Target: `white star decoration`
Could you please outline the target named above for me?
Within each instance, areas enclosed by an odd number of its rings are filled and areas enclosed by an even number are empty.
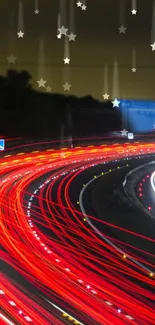
[[[77,7],[82,7],[82,2],[79,1],[75,4],[77,4]]]
[[[69,64],[70,63],[70,59],[67,57],[65,58],[64,59],[64,64]]]
[[[75,41],[75,39],[77,35],[76,35],[71,32],[69,36],[68,34],[69,41]]]
[[[57,34],[57,39],[61,39],[62,37],[62,35],[61,34]]]
[[[59,31],[61,35],[67,35],[67,33],[68,29],[64,27],[64,24],[62,27],[57,30]]]
[[[119,102],[116,98],[114,99],[116,100],[112,101],[113,107],[119,107],[120,101]]]
[[[47,92],[51,92],[52,88],[53,87],[47,86],[46,89]]]
[[[37,14],[39,14],[39,10],[37,9],[35,9],[34,13]]]
[[[127,28],[122,25],[120,28],[118,28],[120,34],[125,34]]]
[[[75,39],[77,36],[72,32],[69,34],[67,34],[68,29],[63,25],[58,29],[57,39],[61,39],[63,35],[64,35],[68,37],[69,41],[75,41]],[[44,85],[48,82],[42,78],[41,79],[37,81],[39,89],[41,87],[45,87],[47,92],[51,92],[51,88],[52,89],[50,86],[46,86]],[[17,59],[13,54],[10,54],[7,58],[9,64],[15,64]],[[78,8],[79,6],[82,10],[86,10],[87,8],[87,6],[80,1],[77,1],[76,4]],[[127,29],[127,28],[122,25],[117,29],[119,30],[119,34],[125,34]],[[113,105],[113,107],[119,107],[119,106],[121,102],[116,98],[111,102]],[[63,85],[64,91],[70,91],[71,85],[67,82]],[[21,31],[17,32],[18,38],[23,38],[24,36],[24,32],[20,30]],[[70,58],[66,57],[63,60],[65,65],[70,63]],[[106,93],[102,95],[102,96],[104,100],[108,100],[110,95]],[[152,51],[155,51],[155,41],[153,42],[152,40],[153,43],[149,45],[152,49]],[[131,11],[132,15],[136,15],[137,14],[137,10],[136,9],[132,9]],[[133,66],[130,71],[132,71],[134,74],[137,70],[137,68]],[[122,135],[127,135],[128,131],[125,130],[121,131]],[[39,14],[39,9],[35,9],[34,12],[35,14]],[[155,128],[155,124],[154,126],[154,130]],[[126,132],[125,134],[123,133]]]
[[[64,91],[70,91],[71,85],[67,82],[63,85]]]
[[[86,5],[83,4],[81,8],[83,9],[81,10],[86,10],[87,9]]]
[[[137,10],[136,9],[132,9],[134,10],[131,10],[132,15],[136,15],[137,14]]]
[[[150,45],[152,47],[152,51],[155,51],[155,41],[154,43]]]
[[[8,63],[11,64],[12,62],[14,65],[17,58],[13,56],[15,55],[11,54],[8,58],[7,56]]]
[[[121,131],[122,136],[127,136],[128,131],[124,129]]]
[[[24,34],[24,32],[20,31],[17,33],[18,37],[19,38],[23,38]]]
[[[45,87],[45,83],[48,81],[46,81],[42,78],[38,81],[37,81],[39,89],[41,87]]]
[[[104,99],[104,100],[108,100],[109,98],[109,94],[106,93],[102,95]]]

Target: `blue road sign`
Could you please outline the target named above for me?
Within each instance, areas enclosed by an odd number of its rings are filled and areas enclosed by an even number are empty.
[[[128,139],[134,139],[134,134],[132,133],[128,133]]]
[[[0,139],[0,150],[4,150],[5,148],[5,140],[4,139]]]
[[[140,100],[121,100],[120,109],[125,126],[127,128],[131,130],[131,132],[137,133],[152,132],[152,125],[155,124],[155,99],[154,101]]]

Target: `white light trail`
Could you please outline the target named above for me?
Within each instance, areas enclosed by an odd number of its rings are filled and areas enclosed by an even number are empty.
[[[133,47],[132,52],[132,68],[136,68],[136,51],[135,47]]]
[[[69,31],[73,33],[74,35],[75,33],[75,4],[74,0],[70,0],[69,9]]]
[[[132,0],[132,10],[136,10],[137,12],[137,0]]]
[[[112,95],[112,99],[118,98],[116,99],[120,98],[119,89],[119,75],[118,64],[117,60],[114,61],[113,74],[113,80]]]
[[[34,6],[35,10],[39,10],[39,0],[35,0],[35,2]]]
[[[77,322],[78,322],[79,325],[85,325],[79,321],[75,318],[69,314],[67,313],[62,309],[48,300],[46,298],[45,300],[47,301],[55,308],[61,312],[61,313],[65,314],[69,317],[72,317],[73,320]]]
[[[155,172],[153,172],[150,178],[150,182],[153,190],[155,193],[155,179],[154,181],[155,177]]]
[[[24,32],[24,25],[23,10],[23,2],[21,1],[19,1],[18,8],[18,31],[17,29],[18,33],[20,31]]]
[[[155,41],[155,1],[153,2],[152,15],[152,20],[151,35],[151,42],[154,43]]]
[[[45,78],[46,72],[46,65],[45,50],[44,39],[42,38],[39,39],[39,44],[38,59],[38,80],[40,80],[40,78]]]
[[[108,95],[109,90],[108,77],[108,68],[107,63],[104,68],[104,82],[103,91],[104,95],[106,92]]]
[[[119,20],[119,26],[123,25],[124,27],[126,22],[126,21],[125,17],[126,19],[126,2],[124,0],[120,0],[120,5]]]
[[[5,322],[10,325],[16,325],[1,313],[0,314],[0,319],[1,319]]]

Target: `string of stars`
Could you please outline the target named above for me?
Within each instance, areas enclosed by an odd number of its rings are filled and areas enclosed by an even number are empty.
[[[75,40],[77,36],[72,32],[69,34],[67,34],[68,30],[63,24],[58,30],[57,39],[62,39],[62,36],[68,37],[69,41],[75,41]],[[46,87],[45,85],[47,82],[42,77],[41,79],[37,81],[39,89],[41,87],[42,87],[46,88],[47,92],[50,92],[52,88],[49,86]],[[87,7],[82,1],[77,1],[76,3],[77,7],[83,11],[86,11]],[[7,59],[9,64],[15,64],[17,59],[12,53]],[[124,25],[122,25],[117,29],[119,30],[119,34],[125,34],[127,29]],[[63,85],[64,91],[70,91],[71,85],[67,82]],[[118,99],[116,97],[113,102],[112,100],[113,107],[119,107],[120,101],[116,100]],[[17,35],[19,39],[24,38],[24,33],[21,29],[18,33],[17,31]],[[68,57],[63,58],[64,64],[70,64],[70,58]],[[132,8],[131,13],[133,15],[137,15],[137,10],[136,8]],[[110,95],[106,93],[103,95],[104,100],[108,100]],[[40,11],[39,12],[39,8],[35,8],[34,13],[36,14],[34,15],[39,15]],[[155,51],[155,42],[152,44],[150,44],[152,51]],[[132,67],[132,72],[136,72],[136,67]]]

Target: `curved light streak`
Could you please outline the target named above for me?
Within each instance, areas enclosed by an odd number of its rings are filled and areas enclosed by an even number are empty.
[[[153,172],[150,178],[150,182],[153,190],[155,193],[155,172]]]
[[[85,173],[90,167],[117,159],[129,159],[143,150],[143,154],[150,154],[155,152],[155,144],[134,143],[133,144],[103,145],[61,150],[49,148],[41,152],[36,148],[25,151],[23,146],[17,146],[5,156],[0,158],[0,226],[1,244],[3,248],[1,255],[3,261],[12,267],[33,286],[34,292],[36,288],[42,293],[36,297],[30,290],[20,286],[18,282],[5,276],[1,276],[2,282],[0,291],[3,310],[15,320],[17,324],[24,325],[30,322],[39,325],[62,325],[67,317],[67,322],[72,321],[84,324],[103,325],[122,325],[126,324],[139,325],[153,324],[154,312],[152,304],[149,300],[153,301],[155,297],[151,290],[155,286],[154,279],[150,278],[147,270],[143,271],[141,264],[149,265],[147,259],[149,253],[145,252],[146,259],[141,258],[138,250],[134,247],[134,257],[139,263],[134,267],[131,259],[122,260],[122,252],[130,250],[123,243],[119,242],[120,251],[116,251],[115,246],[111,246],[108,241],[105,242],[97,236],[94,230],[89,228],[87,223],[83,222],[83,214],[77,210],[77,206],[71,197],[72,192],[76,187],[74,182],[78,180],[82,182]],[[140,284],[135,283],[134,279],[138,280]],[[153,239],[145,238],[153,243]],[[109,242],[115,239],[109,237]],[[133,236],[140,236],[136,232]],[[49,304],[52,308],[49,312]],[[146,283],[149,288],[145,289]],[[43,146],[40,142],[38,146]]]
[[[103,175],[100,175],[94,179],[94,178],[89,181],[84,187],[81,191],[79,197],[79,202],[81,210],[83,214],[83,215],[86,219],[89,224],[100,237],[117,251],[121,253],[122,255],[126,253],[122,250],[110,240],[105,236],[103,234],[98,228],[94,226],[92,222],[90,221],[89,216],[88,217],[84,208],[83,201],[83,197],[84,193],[88,186],[98,178],[99,178]],[[129,255],[128,254],[128,259],[129,259],[133,262],[138,265],[143,269],[150,273],[153,271],[149,269]]]

